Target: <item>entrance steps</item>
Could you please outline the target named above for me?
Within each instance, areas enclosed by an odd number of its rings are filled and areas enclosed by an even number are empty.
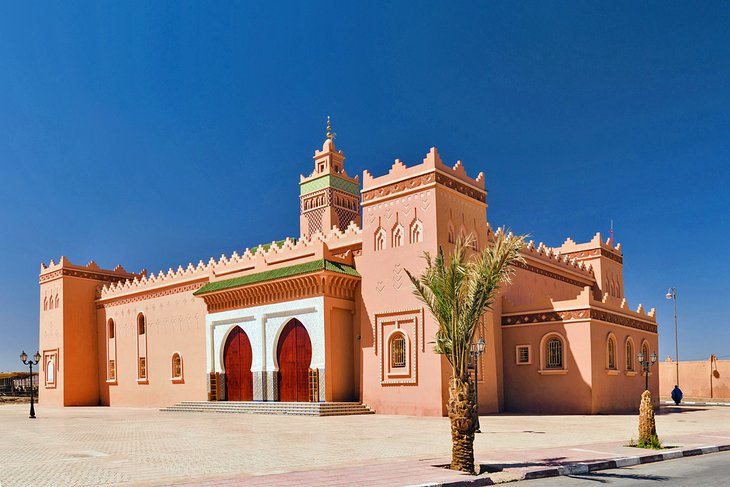
[[[357,402],[282,402],[266,401],[184,401],[159,410],[167,412],[205,412],[253,414],[288,415],[319,416],[331,416],[375,414],[368,406]]]

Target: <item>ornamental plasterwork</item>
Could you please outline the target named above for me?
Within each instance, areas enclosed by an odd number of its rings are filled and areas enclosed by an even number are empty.
[[[370,190],[363,191],[363,201],[370,201],[375,199],[384,197],[404,191],[414,189],[435,182],[483,203],[486,203],[486,192],[476,189],[464,183],[438,172],[433,172],[413,177],[408,179]]]
[[[576,252],[568,252],[564,255],[568,255],[572,258],[582,258],[595,257],[600,255],[619,263],[619,264],[623,264],[623,258],[622,256],[604,248],[597,248],[594,249]]]
[[[398,290],[402,287],[403,283],[403,267],[399,263],[394,265],[393,272],[393,285],[394,289]]]
[[[62,276],[67,276],[101,281],[110,282],[116,282],[126,280],[130,278],[130,276],[117,276],[100,273],[89,271],[82,271],[71,269],[60,269],[46,274],[42,274],[39,278],[40,283],[46,282]]]
[[[361,278],[345,275],[324,273],[320,272],[274,281],[270,281],[229,289],[223,291],[207,293],[202,295],[210,313],[262,305],[284,301],[290,301],[314,296],[325,295],[354,301],[356,287]]]
[[[591,308],[586,309],[563,311],[556,311],[537,313],[502,316],[502,326],[570,321],[573,320],[586,320],[593,319],[628,327],[652,333],[657,333],[657,324],[649,323],[631,317]]]
[[[424,347],[426,342],[423,338],[424,328],[423,320],[424,316],[422,309],[411,309],[379,314],[374,317],[375,324],[374,331],[375,354],[380,356],[379,367],[380,381],[382,385],[417,385],[417,366],[419,343]],[[385,333],[386,327],[391,331],[400,330],[408,337],[409,353],[408,369],[402,376],[398,374],[386,373],[387,361],[389,356],[387,338]]]

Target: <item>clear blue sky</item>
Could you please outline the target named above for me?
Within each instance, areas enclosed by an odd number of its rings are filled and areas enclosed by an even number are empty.
[[[298,233],[298,176],[311,169],[313,150],[322,144],[326,116],[331,114],[349,172],[383,174],[397,156],[409,164],[418,163],[432,145],[448,163],[461,158],[470,173],[486,172],[491,225],[507,225],[549,245],[560,245],[567,236],[583,242],[613,224],[625,255],[625,286],[630,306],[658,307],[661,358],[674,350],[671,306],[664,296],[668,286],[678,286],[681,358],[730,355],[730,325],[725,307],[730,291],[728,248],[730,241],[730,2],[393,2],[347,6],[310,2],[284,3],[166,2],[2,3],[0,11],[0,370],[18,369],[21,348],[32,354],[38,347],[38,265],[62,254],[82,265],[92,259],[105,267],[160,270]]]

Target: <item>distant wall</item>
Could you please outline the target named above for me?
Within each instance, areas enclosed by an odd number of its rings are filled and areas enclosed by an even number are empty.
[[[704,361],[679,361],[679,385],[685,399],[707,399],[730,400],[730,360],[718,360],[714,358],[710,358]],[[677,363],[673,361],[667,361],[659,363],[660,383],[660,396],[669,398],[676,382],[676,369]]]

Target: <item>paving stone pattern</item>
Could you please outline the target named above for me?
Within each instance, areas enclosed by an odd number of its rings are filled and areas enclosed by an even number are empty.
[[[37,408],[38,420],[27,419],[27,405],[3,405],[0,410],[3,433],[0,437],[0,483],[4,486],[170,485],[188,482],[197,485],[399,485],[459,480],[459,474],[430,466],[448,461],[451,449],[448,419],[376,415],[328,417],[167,413],[152,409],[118,408]],[[611,416],[538,416],[502,415],[481,417],[483,434],[477,436],[475,447],[477,460],[508,466],[538,466],[559,458],[597,459],[597,452],[620,450],[622,443],[601,447],[602,442],[624,442],[636,434],[637,418],[629,415]],[[693,441],[710,445],[723,441],[717,427],[730,424],[730,408],[665,408],[656,418],[660,436],[699,434]]]

